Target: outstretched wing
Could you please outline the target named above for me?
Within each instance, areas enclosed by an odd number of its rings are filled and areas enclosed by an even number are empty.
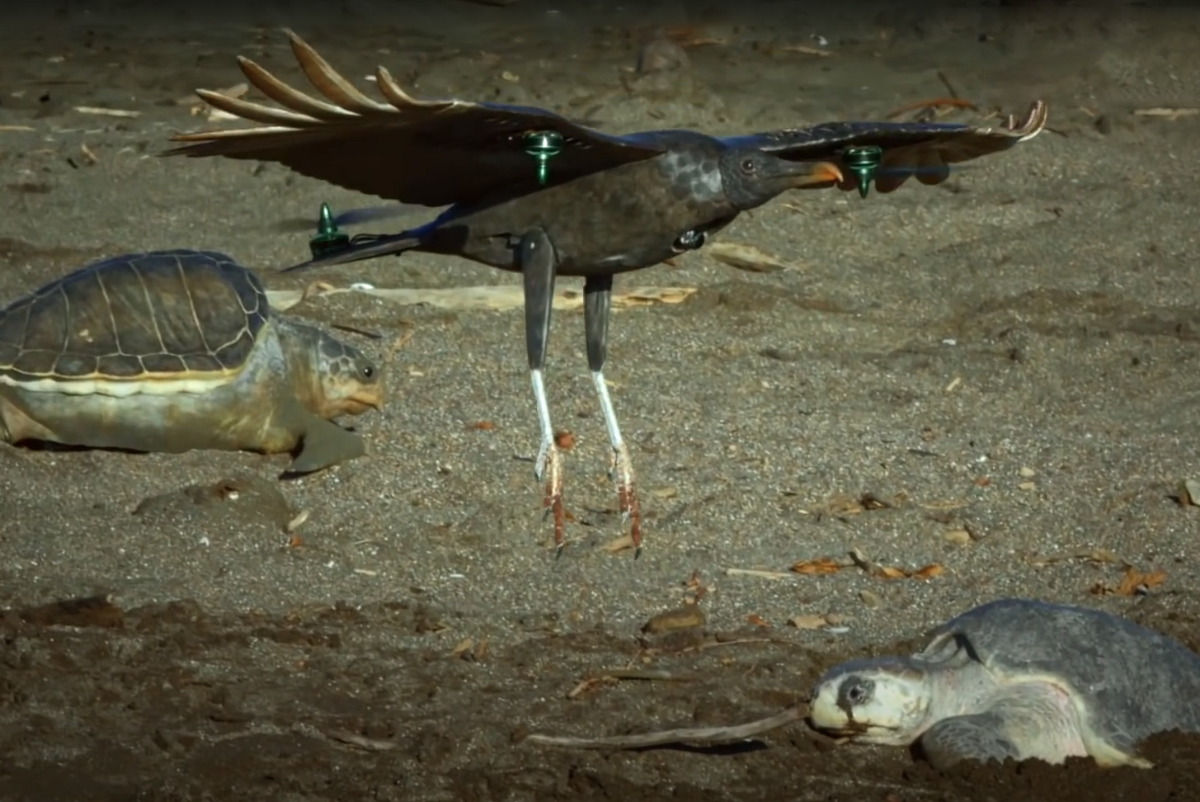
[[[291,87],[248,58],[239,58],[239,66],[251,85],[284,108],[235,99],[209,90],[197,90],[197,95],[212,107],[263,126],[177,135],[171,141],[188,143],[163,155],[218,156],[280,163],[299,173],[349,189],[407,203],[435,206],[474,202],[500,191],[511,194],[539,189],[536,160],[524,151],[523,136],[534,131],[555,131],[563,137],[561,152],[550,159],[547,187],[625,163],[648,159],[664,151],[651,143],[607,135],[543,109],[457,100],[419,100],[405,93],[383,66],[377,68],[376,83],[386,102],[375,101],[359,91],[295,33],[287,29],[294,54],[310,83],[327,99],[318,99]]]
[[[951,165],[1002,151],[1036,136],[1046,125],[1048,109],[1044,101],[1033,102],[1025,120],[1019,120],[1010,115],[1001,125],[985,127],[957,124],[878,122],[829,122],[802,129],[790,129],[724,138],[725,143],[741,147],[755,147],[787,160],[829,160],[841,167],[844,177],[837,187],[847,190],[858,188],[857,178],[841,157],[847,147],[876,146],[882,149],[882,157],[875,174],[875,188],[881,192],[889,192],[899,187],[910,175],[925,185],[939,184],[948,177]]]

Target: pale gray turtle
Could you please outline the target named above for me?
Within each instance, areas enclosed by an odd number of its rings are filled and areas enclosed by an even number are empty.
[[[124,255],[93,263],[41,288],[0,311],[0,434],[6,442],[38,440],[70,445],[150,452],[180,452],[192,449],[252,450],[267,453],[297,452],[289,472],[308,473],[366,453],[362,439],[331,421],[341,414],[357,415],[383,404],[384,390],[379,369],[361,351],[315,328],[273,314],[259,278],[225,254],[210,251],[174,250]]]
[[[1071,756],[1091,756],[1098,765],[1150,767],[1151,763],[1136,754],[1137,745],[1150,735],[1167,731],[1200,732],[1200,657],[1173,640],[1120,617],[1096,610],[1020,599],[1003,599],[974,608],[936,629],[928,646],[917,655],[854,660],[834,667],[817,683],[809,711],[813,727],[861,743],[919,747],[931,764],[942,768],[964,760],[1038,759],[1059,764]]]

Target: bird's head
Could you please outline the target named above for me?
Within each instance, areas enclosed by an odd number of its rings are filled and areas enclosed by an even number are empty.
[[[835,164],[825,161],[791,161],[779,158],[755,148],[729,148],[721,154],[719,167],[725,193],[730,203],[741,212],[760,206],[786,190],[823,184],[834,184],[842,181],[842,174]]]

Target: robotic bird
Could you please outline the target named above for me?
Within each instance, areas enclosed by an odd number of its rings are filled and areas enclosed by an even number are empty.
[[[385,103],[365,96],[295,33],[286,30],[301,70],[323,99],[296,90],[248,58],[238,62],[249,83],[283,108],[277,108],[200,89],[197,95],[213,107],[261,126],[176,135],[171,141],[185,143],[164,155],[215,156],[280,163],[303,175],[405,204],[448,208],[431,222],[393,235],[361,235],[351,244],[289,269],[328,266],[412,250],[457,256],[523,275],[527,353],[541,437],[534,473],[545,486],[545,507],[554,512],[555,544],[564,545],[561,456],[555,442],[543,379],[556,275],[583,277],[588,362],[612,449],[610,472],[616,479],[621,513],[629,523],[633,545],[640,550],[642,535],[633,468],[604,379],[613,276],[655,265],[682,251],[697,249],[739,215],[793,188],[826,188],[893,191],[911,176],[929,186],[946,180],[951,165],[1006,150],[1037,135],[1046,126],[1047,106],[1035,101],[1024,119],[1009,118],[995,127],[929,123],[841,122],[730,137],[677,129],[609,135],[540,108],[445,99],[424,101],[407,94],[381,65],[375,81]]]

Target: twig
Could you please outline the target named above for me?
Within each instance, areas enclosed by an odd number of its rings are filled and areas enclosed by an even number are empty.
[[[725,572],[727,576],[746,576],[765,579],[778,580],[794,579],[794,574],[787,572],[782,572],[752,569],[730,568],[726,568]]]
[[[345,730],[336,729],[323,732],[327,737],[332,740],[369,751],[378,752],[386,751],[396,748],[397,744],[391,741],[370,738]]]
[[[532,734],[523,740],[537,745],[580,749],[636,749],[680,743],[691,743],[709,745],[745,740],[760,734],[803,719],[806,712],[806,706],[796,706],[785,710],[773,716],[734,726],[699,728],[684,728],[658,731],[635,735],[592,738]]]
[[[936,71],[936,75],[947,90],[951,98],[956,99],[960,99],[961,97],[943,71],[939,69]]]
[[[973,111],[978,111],[977,105],[969,101],[960,99],[956,97],[939,97],[907,104],[896,109],[886,115],[887,119],[892,119],[908,112],[933,108],[935,109],[945,107],[969,109]]]

